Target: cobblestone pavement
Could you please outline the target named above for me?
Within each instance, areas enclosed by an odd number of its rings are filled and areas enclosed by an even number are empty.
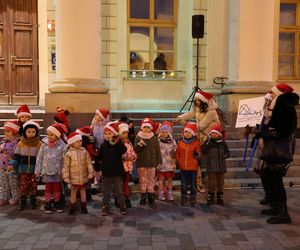
[[[213,205],[209,208],[205,203],[205,195],[199,195],[197,208],[179,206],[180,194],[176,193],[176,201],[172,203],[168,202],[158,202],[158,209],[152,209],[146,206],[138,205],[139,194],[134,194],[132,199],[134,207],[130,209],[128,215],[122,216],[117,209],[113,208],[111,216],[103,217],[100,210],[100,196],[94,195],[94,201],[88,205],[89,215],[84,215],[68,216],[66,211],[61,214],[46,214],[41,210],[27,210],[20,212],[17,208],[5,207],[0,207],[0,249],[7,249],[79,249],[169,249],[173,250],[180,249],[268,249],[300,249],[300,204],[299,187],[287,188],[289,210],[293,221],[292,225],[270,225],[266,223],[266,217],[259,214],[263,206],[257,204],[262,197],[262,190],[256,189],[232,190],[225,190],[225,206]]]

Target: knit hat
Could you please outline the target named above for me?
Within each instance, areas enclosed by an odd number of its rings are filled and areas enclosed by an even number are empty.
[[[51,132],[59,138],[63,136],[62,135],[66,133],[66,129],[64,125],[63,124],[55,123],[53,124],[46,129],[46,132],[50,131]]]
[[[73,132],[67,137],[67,141],[68,145],[70,145],[78,141],[82,140],[82,139],[81,135],[75,132]]]
[[[96,110],[96,113],[104,120],[108,119],[109,117],[109,110],[107,109],[100,109],[100,108]]]
[[[91,136],[92,134],[92,128],[89,126],[85,126],[80,128],[79,128],[75,130],[75,132],[83,136]]]
[[[54,117],[54,119],[56,122],[64,124],[67,127],[69,127],[69,123],[67,117],[70,113],[69,111],[61,107],[57,107],[57,112],[58,112]]]
[[[154,124],[152,118],[144,118],[141,123],[141,128],[145,127],[146,126],[151,128],[151,130],[153,130],[153,126]]]
[[[160,132],[164,131],[168,133],[170,137],[172,137],[173,129],[172,127],[173,125],[174,124],[168,121],[164,121],[161,126],[160,128]]]
[[[197,134],[197,129],[198,131],[197,124],[195,123],[190,122],[186,124],[183,130],[184,133],[185,131],[189,132],[194,136],[198,135]]]
[[[26,104],[22,104],[24,105],[21,105],[15,113],[15,114],[17,117],[24,116],[24,115],[32,117],[32,115],[30,111],[28,106]]]
[[[120,135],[121,134],[126,131],[129,131],[129,128],[128,124],[127,124],[123,122],[122,122],[120,123],[119,123],[118,127]]]
[[[221,136],[223,137],[223,131],[222,127],[218,124],[217,124],[213,126],[212,126],[210,130],[209,131],[209,135],[212,133],[216,133]]]
[[[277,96],[278,96],[285,93],[290,93],[294,91],[294,89],[290,86],[284,83],[280,83],[278,84],[271,89],[272,92]]]
[[[104,128],[104,133],[107,129],[108,130],[113,133],[113,135],[117,136],[119,132],[119,126],[118,128],[119,122],[117,121],[113,121],[115,122],[111,122],[107,123],[105,127]]]
[[[4,123],[4,130],[10,131],[15,134],[19,132],[20,128],[20,123],[17,121],[8,121]]]
[[[123,115],[125,116],[121,116],[120,121],[121,122],[125,122],[127,124],[133,123],[133,121],[131,117],[127,115]]]
[[[214,96],[210,93],[202,91],[198,91],[198,93],[197,91],[194,98],[196,99],[196,98],[201,100],[202,101],[206,103],[210,102],[208,101]]]

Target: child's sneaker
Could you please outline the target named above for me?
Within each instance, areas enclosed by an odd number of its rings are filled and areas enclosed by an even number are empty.
[[[164,191],[159,191],[159,200],[163,201],[167,200],[165,198]]]
[[[172,193],[172,191],[168,191],[167,198],[168,201],[174,201],[173,191]]]
[[[187,196],[186,195],[182,195],[181,198],[181,206],[187,206]]]
[[[125,202],[126,208],[131,208],[132,207],[131,202],[129,198],[125,199]]]
[[[104,204],[102,208],[102,214],[103,216],[107,216],[109,213],[109,205],[108,204]]]
[[[50,202],[46,202],[44,206],[44,210],[46,214],[48,214],[52,213],[51,204]]]

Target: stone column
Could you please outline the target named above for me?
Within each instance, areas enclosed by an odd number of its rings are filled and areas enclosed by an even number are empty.
[[[49,87],[50,94],[46,95],[46,111],[51,111],[58,105],[68,106],[71,111],[81,113],[94,112],[94,108],[101,106],[109,107],[109,100],[108,89],[101,80],[101,1],[97,0],[81,1],[83,0],[56,0],[56,53],[56,79]]]
[[[230,113],[236,113],[239,100],[263,95],[273,86],[277,78],[276,74],[277,60],[277,53],[278,27],[275,26],[278,21],[279,0],[268,0],[264,1],[258,0],[228,0],[228,27],[229,31],[228,46],[228,82],[222,90],[222,95],[219,100],[222,107]]]

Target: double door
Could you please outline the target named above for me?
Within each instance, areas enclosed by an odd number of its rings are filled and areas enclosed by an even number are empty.
[[[32,105],[38,105],[38,45],[37,32],[38,28],[37,23],[37,0],[0,0],[0,105],[18,105],[24,103]]]

